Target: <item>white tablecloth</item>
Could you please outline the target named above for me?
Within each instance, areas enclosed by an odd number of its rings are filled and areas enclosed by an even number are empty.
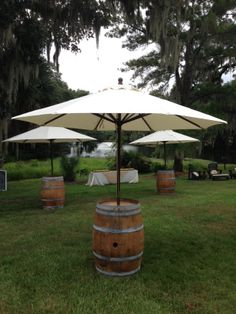
[[[115,184],[116,182],[117,172],[115,171],[104,171],[100,172],[91,172],[89,175],[88,181],[86,185],[92,186],[94,185],[98,185]],[[131,170],[121,170],[121,178],[120,182],[123,183],[137,183],[139,180],[138,174],[138,170],[133,169]]]

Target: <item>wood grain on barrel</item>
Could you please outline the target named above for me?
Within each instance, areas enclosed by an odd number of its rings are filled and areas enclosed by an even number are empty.
[[[106,200],[97,204],[94,220],[93,233],[93,250],[95,258],[95,265],[97,270],[107,275],[116,276],[123,276],[132,274],[136,272],[140,269],[142,256],[144,247],[144,241],[143,220],[141,214],[140,206],[138,202],[133,200],[121,200],[120,206],[117,206],[114,200]]]
[[[163,170],[157,172],[157,190],[159,194],[173,194],[175,191],[176,180],[175,179],[175,174],[173,170]]]
[[[41,200],[43,205],[44,210],[45,209],[50,209],[63,208],[64,204],[65,195],[64,188],[64,178],[62,177],[43,177],[42,180]]]

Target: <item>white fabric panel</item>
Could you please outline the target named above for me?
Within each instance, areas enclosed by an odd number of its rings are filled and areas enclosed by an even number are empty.
[[[88,181],[86,185],[90,186],[97,185],[115,184],[117,176],[116,177],[117,172],[115,171],[103,171],[99,172],[91,172],[89,175]],[[135,170],[121,170],[120,174],[121,176],[121,183],[137,183],[139,180],[138,174],[138,170],[133,169]]]

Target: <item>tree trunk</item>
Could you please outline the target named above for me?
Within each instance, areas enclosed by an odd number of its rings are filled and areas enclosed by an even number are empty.
[[[183,172],[183,159],[184,157],[182,152],[180,152],[176,151],[174,160],[174,164],[173,167],[175,172]]]
[[[2,155],[3,157],[3,142],[2,144],[3,136],[3,130],[2,132],[3,126],[3,122],[1,118],[0,121],[0,159]]]
[[[0,119],[0,156],[7,156],[8,152],[8,143],[2,143],[2,141],[8,138],[8,117],[5,117]]]

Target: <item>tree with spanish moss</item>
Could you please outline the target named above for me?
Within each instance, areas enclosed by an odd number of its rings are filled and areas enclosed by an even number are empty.
[[[0,141],[8,136],[8,123],[15,106],[19,89],[22,84],[27,88],[30,81],[37,79],[42,56],[46,55],[49,63],[52,53],[51,47],[54,47],[53,60],[58,72],[59,70],[59,57],[61,49],[67,49],[78,53],[80,41],[84,38],[89,38],[94,36],[99,37],[100,27],[108,25],[109,17],[109,12],[102,1],[90,0],[86,1],[80,0],[52,0],[48,1],[34,0],[27,1],[15,0],[2,0],[0,4],[0,65],[1,69],[0,74]],[[0,144],[0,155],[2,154]],[[21,108],[23,113],[25,108]]]
[[[213,143],[218,138],[221,131],[223,139],[229,141],[232,128],[235,129],[236,114],[232,114],[232,104],[227,104],[223,101],[219,101],[219,96],[227,92],[222,78],[236,70],[236,1],[214,0],[206,1],[127,1],[125,10],[124,1],[118,1],[120,13],[117,26],[112,34],[117,36],[126,35],[127,39],[123,45],[132,51],[139,47],[152,46],[148,53],[140,58],[128,62],[126,70],[134,70],[134,78],[139,78],[139,87],[150,86],[155,95],[169,98],[185,106],[192,107],[210,114],[214,114],[227,120],[229,125],[224,132],[223,127],[215,128],[202,133],[203,140]],[[226,93],[224,99],[228,99]],[[123,15],[124,9],[127,14]]]

